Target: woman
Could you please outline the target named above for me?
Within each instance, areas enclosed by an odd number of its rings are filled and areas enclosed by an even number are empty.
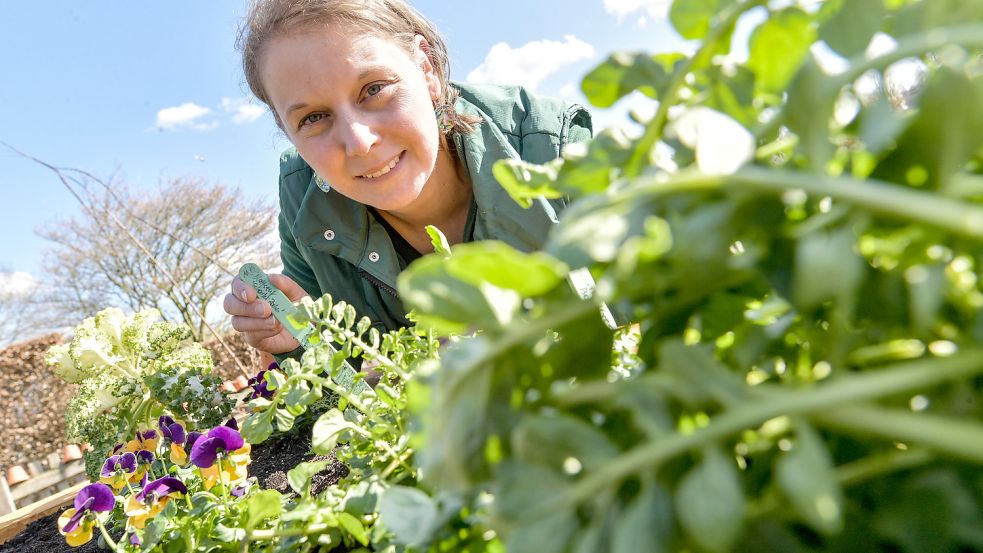
[[[523,88],[451,84],[445,44],[431,23],[402,0],[259,0],[252,6],[239,40],[246,77],[252,92],[270,108],[278,125],[295,147],[281,156],[279,228],[284,275],[271,275],[271,281],[292,300],[328,293],[351,304],[383,331],[409,324],[395,288],[396,276],[410,261],[432,250],[425,228],[429,224],[441,229],[451,244],[480,239],[498,239],[524,251],[539,249],[562,203],[542,201],[528,210],[517,206],[492,176],[492,164],[510,157],[540,164],[560,156],[567,143],[590,139],[590,117],[583,108],[529,95]],[[253,288],[236,278],[224,303],[233,325],[254,348],[274,354],[289,354],[299,343],[273,318],[269,304],[257,298]]]

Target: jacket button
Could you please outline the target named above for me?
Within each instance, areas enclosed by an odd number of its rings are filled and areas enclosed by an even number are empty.
[[[376,262],[380,259],[380,255],[376,252],[370,252],[368,256],[369,260],[372,262]]]
[[[335,237],[335,232],[329,229],[324,231],[323,235],[326,240],[333,240]]]

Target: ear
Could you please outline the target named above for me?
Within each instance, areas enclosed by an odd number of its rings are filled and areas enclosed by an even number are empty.
[[[441,97],[441,83],[430,56],[431,50],[429,43],[423,36],[418,34],[414,38],[414,51],[417,63],[423,72],[425,81],[432,100],[435,103],[439,101]]]

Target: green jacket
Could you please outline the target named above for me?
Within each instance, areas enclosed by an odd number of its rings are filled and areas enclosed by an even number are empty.
[[[405,309],[398,296],[396,282],[400,268],[399,259],[385,229],[364,206],[333,191],[325,193],[314,184],[312,168],[291,148],[281,156],[279,228],[283,271],[315,298],[327,293],[354,306],[359,316],[368,316],[381,331],[408,325]],[[474,133],[455,136],[455,146],[470,175],[476,207],[473,226],[474,240],[491,239],[503,241],[524,252],[540,249],[564,202],[542,200],[529,209],[522,209],[493,178],[492,167],[497,160],[511,158],[542,164],[561,155],[567,143],[589,141],[592,132],[590,114],[582,107],[531,95],[524,88],[454,83],[461,93],[455,105],[457,113],[480,116],[482,121]]]

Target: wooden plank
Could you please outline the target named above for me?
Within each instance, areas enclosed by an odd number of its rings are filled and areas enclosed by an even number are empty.
[[[24,507],[12,513],[0,517],[0,544],[4,543],[27,527],[30,523],[72,503],[77,493],[89,482],[83,482],[41,501]]]
[[[27,469],[29,474],[33,478],[41,474],[45,471],[44,467],[41,461],[32,461],[27,464]]]
[[[0,515],[4,515],[16,511],[16,505],[11,491],[5,478],[0,475]]]
[[[21,499],[44,490],[55,485],[64,480],[70,479],[84,473],[85,467],[83,461],[75,461],[65,465],[60,465],[57,469],[46,471],[31,479],[19,484],[12,488],[12,494],[15,502]]]
[[[58,452],[51,452],[46,457],[46,464],[49,469],[56,469],[61,463],[62,459],[62,455]]]

